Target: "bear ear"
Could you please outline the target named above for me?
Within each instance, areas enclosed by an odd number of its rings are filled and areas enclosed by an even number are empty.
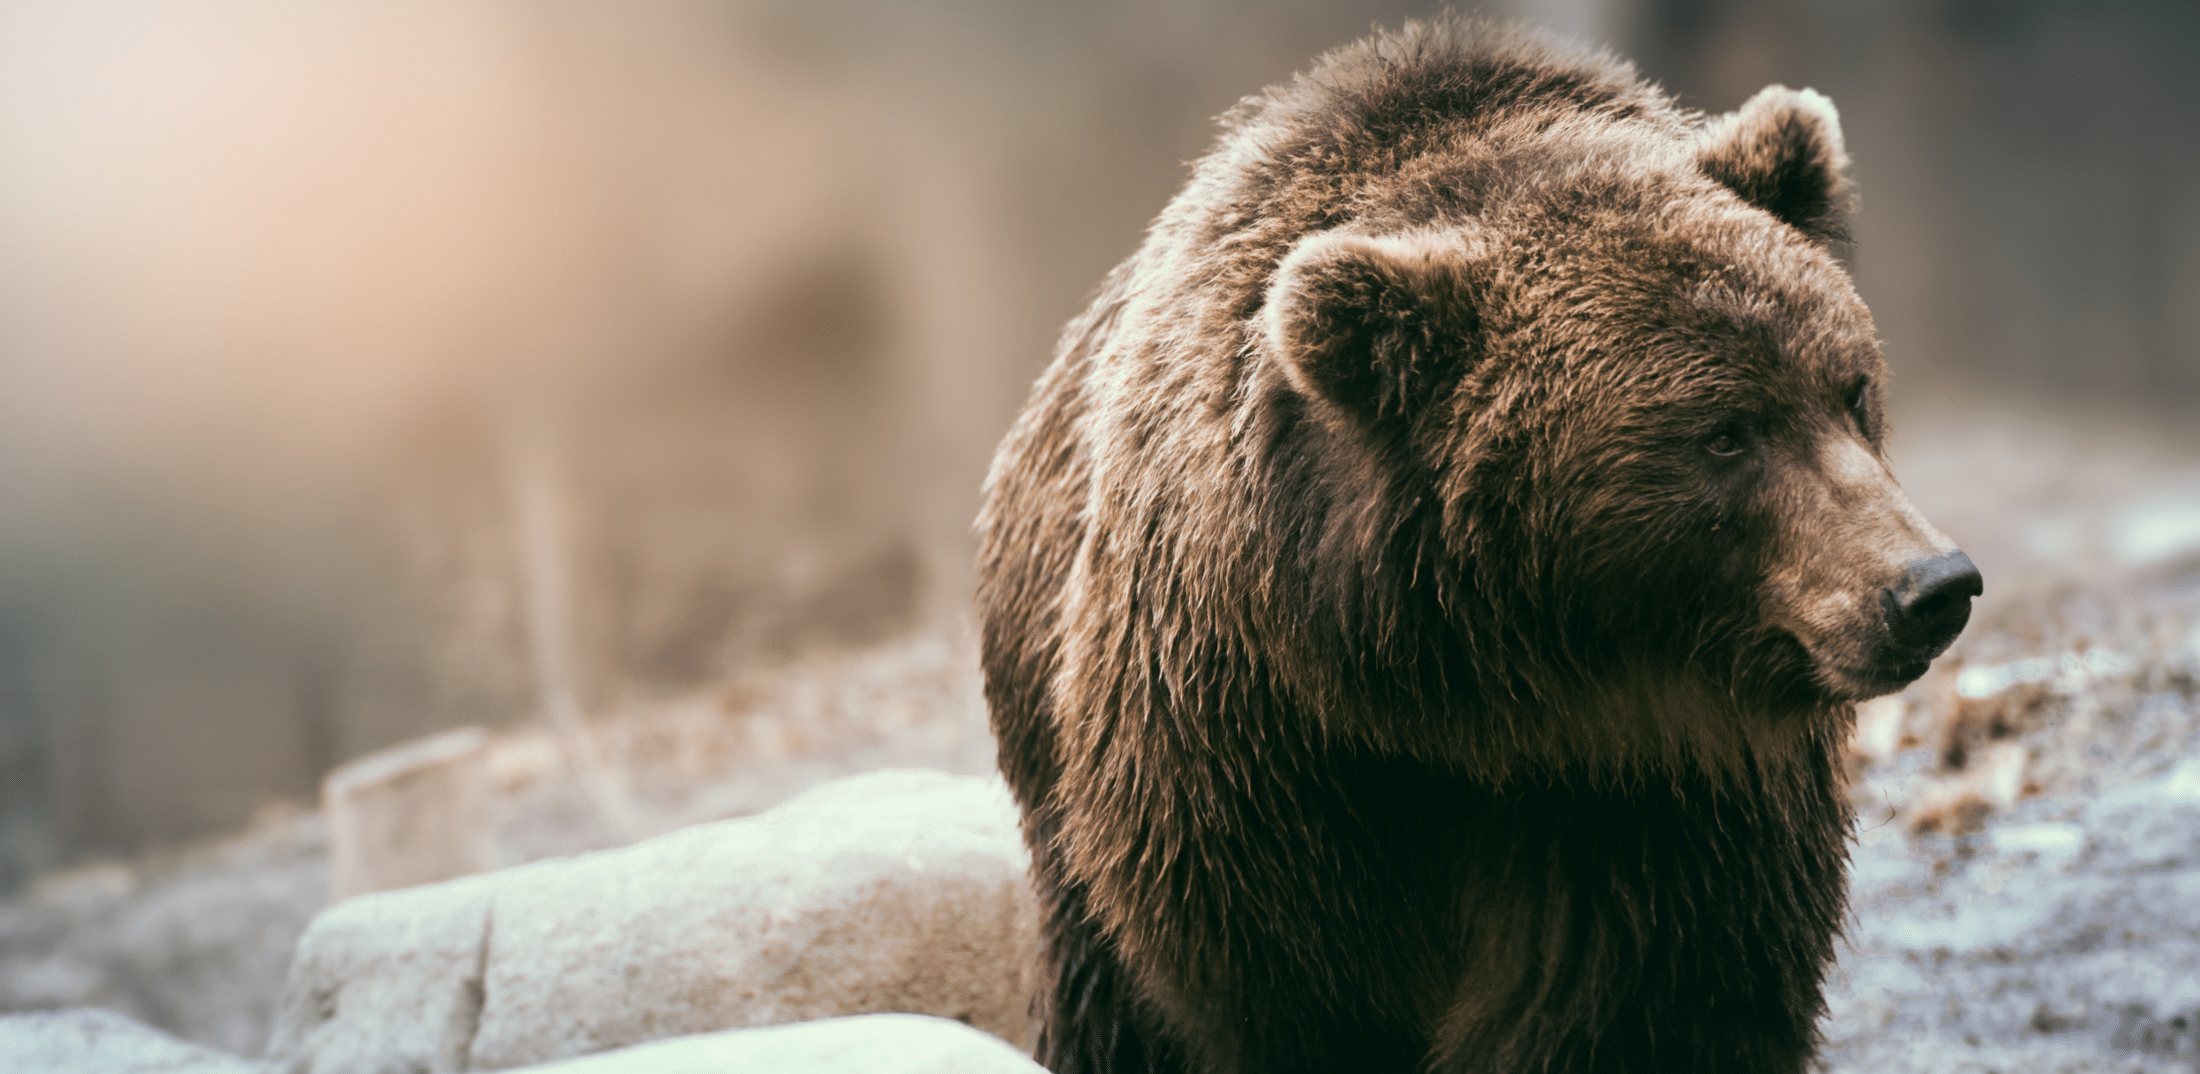
[[[1280,264],[1269,288],[1264,312],[1266,341],[1292,386],[1303,395],[1323,399],[1366,423],[1410,417],[1449,379],[1460,374],[1466,353],[1478,348],[1479,323],[1468,275],[1485,245],[1472,236],[1452,232],[1380,237],[1329,232],[1305,238]]]
[[[1774,84],[1760,91],[1737,111],[1712,118],[1701,130],[1697,159],[1704,173],[1742,198],[1792,226],[1820,245],[1847,239],[1843,217],[1848,209],[1847,157],[1835,107],[1829,99],[1809,89],[1798,91]]]

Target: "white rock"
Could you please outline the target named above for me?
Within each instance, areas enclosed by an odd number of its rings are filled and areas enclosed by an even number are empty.
[[[529,1068],[523,1074],[1044,1074],[1043,1069],[1018,1050],[989,1035],[945,1019],[908,1014],[878,1014],[813,1021],[784,1027],[730,1031],[690,1036]]]
[[[12,1074],[252,1074],[257,1066],[242,1059],[180,1040],[114,1012],[92,1009],[0,1016],[0,1070]]]
[[[516,874],[545,868],[538,866],[352,899],[318,914],[297,945],[267,1053],[275,1069],[301,1071],[461,1071],[470,1069],[468,1050],[481,1013],[483,963],[489,952],[489,917],[498,885]]]
[[[354,899],[324,912],[301,940],[269,1053],[274,1070],[323,1073],[416,1070],[486,1070],[525,1066],[674,1036],[877,1012],[929,1014],[960,1020],[1028,1050],[1035,1031],[1029,1009],[1038,929],[1012,802],[996,782],[926,772],[882,772],[834,782],[757,817],[693,827],[629,848]]]

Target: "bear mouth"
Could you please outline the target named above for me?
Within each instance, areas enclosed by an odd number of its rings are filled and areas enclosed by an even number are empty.
[[[1849,682],[1854,701],[1861,701],[1898,692],[1923,677],[1936,659],[1951,646],[1955,636],[1949,633],[1946,637],[1927,639],[1923,645],[1893,636],[1883,640],[1876,658],[1867,664],[1837,669],[1835,677]]]
[[[1830,685],[1853,701],[1863,701],[1899,692],[1923,677],[1931,666],[1932,655],[1905,654],[1900,657],[1864,667],[1830,669]]]

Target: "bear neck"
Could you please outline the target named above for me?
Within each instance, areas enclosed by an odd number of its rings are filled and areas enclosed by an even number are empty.
[[[1160,1027],[1241,1024],[1289,1027],[1259,1040],[1182,1040],[1216,1070],[1290,1070],[1319,1043],[1358,1038],[1365,1056],[1436,1056],[1441,1070],[1792,1069],[1812,1052],[1822,978],[1842,913],[1848,813],[1834,756],[1796,753],[1755,767],[1756,779],[1670,778],[1617,786],[1605,778],[1489,786],[1441,766],[1363,752],[1338,752],[1305,769],[1271,749],[1273,768],[1254,783],[1159,788],[1184,826],[1170,846],[1146,845],[1133,868],[1093,883],[1135,964],[1164,969],[1143,980]],[[1303,1009],[1269,1009],[1261,981],[1311,981],[1326,994],[1330,1013],[1309,1023]],[[1272,873],[1276,862],[1295,863],[1291,876]]]

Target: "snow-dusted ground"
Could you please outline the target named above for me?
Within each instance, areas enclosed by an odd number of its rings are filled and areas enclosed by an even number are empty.
[[[1860,725],[1851,931],[1829,988],[1823,1066],[1834,1072],[2191,1071],[2200,1055],[2200,661],[2200,457],[2193,448],[2116,426],[1992,412],[1930,415],[1895,445],[1896,467],[1922,508],[1978,560],[1988,583],[1969,632],[1928,678]]]
[[[1875,829],[1860,840],[1854,872],[1854,925],[1830,994],[1825,1065],[1834,1071],[1884,1072],[2190,1070],[2200,1024],[2200,762],[2188,760],[2169,773],[2080,803],[2043,799],[1966,836],[1929,835],[1910,844],[1898,831]]]
[[[1917,832],[1925,810],[1886,808],[1903,801],[1901,784],[1930,787],[1940,745],[1929,740],[1893,759],[1888,779],[1858,784],[1862,813],[1852,875],[1853,927],[1830,988],[1824,1065],[1837,1072],[2190,1070],[2200,1052],[2200,732],[2195,686],[2200,655],[2189,648],[2174,665],[2143,665],[2108,683],[2078,675],[2046,700],[2034,726],[2009,738],[2042,770],[2020,799],[1981,818],[1940,820],[1941,830]]]
[[[2200,449],[2123,431],[2005,412],[1911,415],[1896,443],[1896,467],[1922,508],[1979,560],[1989,589],[1964,640],[1903,698],[1866,709],[1854,762],[1858,824],[1849,939],[1830,982],[1822,1068],[1834,1072],[2193,1071],[2200,1055]],[[101,1005],[240,1055],[259,1054],[293,943],[327,892],[326,838],[318,815],[273,810],[245,834],[195,849],[57,874],[0,907],[0,1011]],[[598,744],[649,830],[757,811],[834,776],[894,764],[983,773],[992,760],[968,637],[950,630],[855,653],[827,654],[706,696],[635,713],[601,727]],[[629,838],[580,795],[549,735],[504,735],[491,762],[501,808],[495,840],[507,864],[612,845]]]

